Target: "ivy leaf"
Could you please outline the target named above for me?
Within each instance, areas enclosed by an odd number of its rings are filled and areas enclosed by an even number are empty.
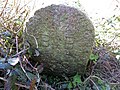
[[[17,74],[16,76],[15,71],[12,71],[10,75],[7,80],[8,80],[5,84],[5,89],[3,90],[17,90],[17,85],[16,87],[15,83],[17,80]]]
[[[69,82],[68,87],[68,89],[70,89],[77,86],[77,85],[82,83],[81,78],[81,76],[77,74],[73,77],[73,81],[71,82]]]
[[[106,83],[100,79],[98,79],[96,83],[96,84],[100,90],[110,90],[110,86]]]
[[[90,60],[95,61],[97,61],[98,57],[99,58],[98,54],[91,54],[90,56]]]
[[[0,69],[11,69],[13,67],[8,63],[0,63]]]
[[[10,58],[8,59],[8,63],[13,66],[15,66],[19,61],[19,57],[15,58]]]
[[[10,37],[11,35],[11,34],[8,30],[2,33],[1,34],[7,37]]]
[[[73,87],[73,86],[71,82],[70,81],[68,85],[68,89],[74,88]]]
[[[81,84],[82,80],[81,82],[81,78],[80,75],[76,74],[73,78],[73,85],[76,86],[76,84]]]

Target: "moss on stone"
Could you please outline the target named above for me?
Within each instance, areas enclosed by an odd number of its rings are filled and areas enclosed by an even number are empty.
[[[85,68],[87,64],[91,50],[94,40],[94,28],[91,22],[87,16],[84,13],[77,9],[72,7],[61,5],[53,5],[37,10],[34,15],[34,16],[29,19],[29,22],[26,23],[26,30],[25,37],[31,44],[33,49],[37,47],[36,43],[37,45],[36,40],[38,43],[38,48],[40,49],[41,53],[42,54],[38,57],[34,57],[33,59],[35,59],[41,63],[44,63],[45,67],[44,71],[47,73],[52,73],[58,75],[62,75],[63,73],[67,75],[74,75],[77,71],[79,74],[83,74],[85,72]]]

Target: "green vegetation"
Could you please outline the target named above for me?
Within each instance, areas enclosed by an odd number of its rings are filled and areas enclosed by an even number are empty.
[[[120,47],[117,42],[120,40],[120,16],[118,16],[114,15],[114,16],[108,19],[98,19],[99,23],[96,24],[96,42],[91,55],[90,54],[90,59],[87,68],[86,72],[87,71],[85,75],[81,76],[77,74],[76,75],[72,77],[68,77],[63,75],[63,77],[48,76],[42,73],[43,69],[44,69],[43,64],[34,63],[34,61],[30,60],[31,53],[30,48],[30,44],[28,43],[24,43],[23,38],[21,37],[25,27],[25,23],[29,15],[29,8],[27,8],[27,5],[20,7],[20,3],[14,2],[10,3],[9,0],[7,0],[4,2],[0,0],[0,6],[4,7],[0,9],[0,14],[0,90],[73,90],[71,89],[78,90],[120,90],[120,71],[119,73],[120,67]],[[110,37],[112,39],[108,42],[106,38],[106,37]],[[37,56],[40,52],[36,50],[36,51]],[[114,57],[118,56],[119,58],[117,59]],[[33,89],[36,88],[38,89]]]
[[[92,53],[90,56],[90,60],[94,61],[94,63],[97,62],[97,61],[99,57],[97,53],[96,55]]]

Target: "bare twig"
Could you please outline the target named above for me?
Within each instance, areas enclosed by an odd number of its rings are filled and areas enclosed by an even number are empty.
[[[56,90],[54,89],[49,85],[45,83],[43,84],[45,85],[38,85],[45,88],[45,90],[48,90],[48,88],[51,90]]]
[[[92,79],[89,80],[95,85],[95,86],[97,90],[100,90],[97,85],[96,85]]]
[[[22,64],[21,60],[20,59],[20,64],[21,68],[25,74],[27,78],[31,81],[31,79],[27,74],[27,73],[23,67]]]
[[[29,49],[27,48],[28,49],[24,49],[19,52],[11,57],[15,57],[18,56],[22,54],[23,56],[23,52],[24,53]]]
[[[36,46],[37,49],[39,45],[38,46],[38,42],[35,36],[30,34],[27,32],[27,28],[25,28],[25,30],[26,34],[32,37],[33,38],[34,38]]]
[[[18,53],[18,36],[16,34],[16,53]]]
[[[27,74],[24,68],[23,68],[20,56],[18,55],[21,68],[25,74],[27,78],[31,81],[31,79]],[[18,38],[16,34],[16,51],[18,54]]]
[[[37,71],[37,68],[36,68],[30,63],[25,55],[24,54],[24,58],[29,65],[35,70]]]
[[[83,83],[84,84],[89,80],[92,78],[96,78],[100,80],[102,80],[100,78],[94,75],[92,76],[91,74],[88,78],[87,77]]]
[[[17,83],[14,84],[20,87],[23,87],[27,89],[29,89],[29,86],[24,85]],[[7,82],[8,82],[8,80],[2,77],[0,77],[0,80]]]
[[[2,15],[7,5],[8,1],[9,0],[6,0],[6,2],[0,14],[0,17]]]

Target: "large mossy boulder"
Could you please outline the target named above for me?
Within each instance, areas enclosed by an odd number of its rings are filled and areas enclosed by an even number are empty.
[[[85,70],[93,44],[94,40],[94,29],[93,25],[88,17],[84,13],[79,10],[75,8],[63,5],[53,5],[40,9],[35,12],[34,16],[29,19],[29,22],[26,23],[26,26],[25,39],[27,39],[31,45],[31,46],[33,49],[38,48],[40,51],[40,56],[32,58],[34,59],[34,60],[44,64],[44,72],[49,74],[60,75],[64,75],[62,74],[69,75],[73,75],[77,73],[82,74],[86,71]]]

